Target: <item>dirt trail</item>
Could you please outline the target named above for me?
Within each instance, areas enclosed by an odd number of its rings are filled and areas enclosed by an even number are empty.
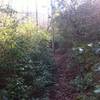
[[[76,70],[77,69],[69,70],[69,68],[67,68],[67,61],[66,63],[67,59],[67,55],[65,53],[63,54],[61,53],[62,51],[57,52],[56,50],[55,55],[55,61],[56,65],[55,80],[56,84],[53,86],[50,92],[50,100],[75,100],[75,98],[74,98],[77,94],[74,88],[70,85],[70,81],[75,77],[76,73],[75,74]]]

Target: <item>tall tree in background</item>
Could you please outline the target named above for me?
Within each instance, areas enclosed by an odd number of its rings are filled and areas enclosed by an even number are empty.
[[[58,29],[57,33],[59,33],[63,35],[65,37],[67,37],[68,33],[70,35],[72,34],[74,37],[76,41],[76,37],[78,40],[81,39],[86,40],[86,38],[88,42],[88,38],[91,37],[89,40],[89,41],[93,41],[95,39],[99,40],[99,23],[100,23],[99,19],[100,15],[99,12],[100,8],[99,10],[99,5],[96,5],[96,2],[91,1],[93,0],[88,1],[90,0],[81,0],[84,2],[80,3],[79,4],[78,0],[70,0],[72,1],[68,4],[66,1],[62,0],[57,0],[59,7],[57,10],[59,11],[55,12],[60,14],[59,15],[57,14],[58,15],[57,17],[55,13],[55,28],[56,26]],[[66,5],[68,6],[65,6]],[[67,33],[64,33],[65,32]]]

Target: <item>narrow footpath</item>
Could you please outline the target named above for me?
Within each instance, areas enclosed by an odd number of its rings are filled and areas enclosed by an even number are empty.
[[[55,58],[56,67],[56,71],[54,76],[55,78],[55,83],[53,87],[51,88],[50,93],[50,100],[75,100],[75,98],[77,95],[78,94],[73,86],[71,86],[70,81],[75,78],[75,76],[77,73],[77,69],[75,68],[71,69],[67,68],[67,55],[66,53],[62,53],[62,50],[56,50],[55,55],[54,59]]]

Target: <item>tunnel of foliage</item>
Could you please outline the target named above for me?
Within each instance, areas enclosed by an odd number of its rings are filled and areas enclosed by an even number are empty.
[[[50,39],[49,33],[40,29],[39,28],[37,33],[37,28],[33,23],[33,22],[29,20],[27,22],[27,18],[17,19],[16,16],[16,12],[13,11],[13,10],[6,8],[8,9],[1,9],[0,14],[1,12],[0,19],[0,100],[27,100],[36,98],[40,97],[41,99],[39,100],[44,100],[43,97],[47,98],[46,97],[46,94],[49,86],[51,85],[53,81],[52,77],[53,63],[52,54],[51,56],[52,51],[49,47],[49,43]]]

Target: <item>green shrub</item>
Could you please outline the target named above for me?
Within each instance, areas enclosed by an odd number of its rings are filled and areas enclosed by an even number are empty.
[[[88,73],[83,76],[85,77],[79,76],[77,76],[71,83],[75,86],[78,91],[83,92],[89,88],[92,88],[94,86],[93,83],[93,74],[92,73]]]
[[[91,44],[85,43],[77,43],[75,47],[73,49],[73,56],[74,60],[73,63],[78,66],[80,67],[80,71],[77,76],[76,76],[74,80],[71,81],[71,84],[77,88],[75,89],[79,91],[79,92],[84,94],[84,96],[87,91],[91,93],[91,94],[96,96],[96,99],[97,100],[98,100],[98,96],[95,95],[99,93],[95,93],[95,92],[99,92],[98,89],[99,91],[99,87],[96,88],[96,91],[95,88],[97,83],[98,85],[99,80],[96,78],[99,77],[99,74],[98,75],[97,72],[98,74],[100,70],[99,71],[100,60],[99,62],[100,58],[100,48],[99,50],[100,46],[100,43],[99,42],[95,42],[93,43],[89,43]],[[87,97],[81,96],[83,97],[79,97],[81,98],[77,100],[93,100]],[[93,99],[94,100],[95,100],[95,98]],[[96,75],[95,74],[96,72]]]
[[[34,97],[35,92],[38,92],[42,90],[45,91],[48,86],[52,84],[52,70],[53,66],[52,51],[49,47],[49,43],[50,39],[49,33],[40,29],[39,30],[37,33],[36,26],[30,21],[31,22],[27,22],[23,21],[19,23],[17,20],[10,16],[11,17],[7,16],[0,20],[2,27],[0,27],[0,69],[3,70],[8,70],[10,71],[4,74],[8,74],[8,78],[7,76],[6,79],[8,83],[5,88],[0,91],[6,91],[4,95],[5,96],[10,100],[14,100],[16,98],[20,100],[26,100],[30,98],[32,96]]]
[[[95,96],[91,95],[92,96],[81,95],[77,97],[76,100],[97,100]]]

